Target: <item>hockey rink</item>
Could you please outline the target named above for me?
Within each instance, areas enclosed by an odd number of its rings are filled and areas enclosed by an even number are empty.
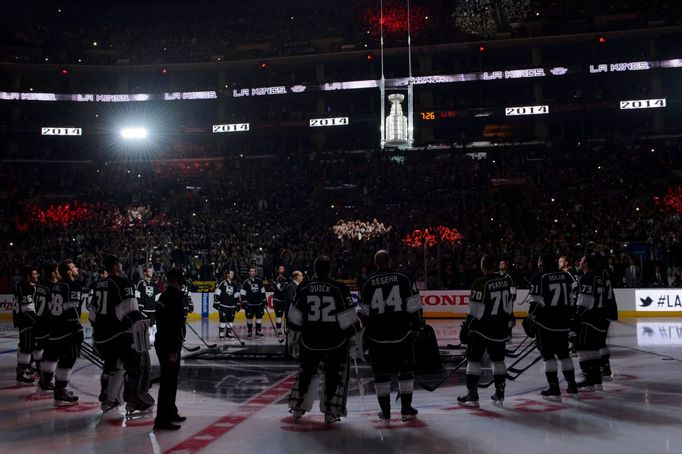
[[[17,333],[6,320],[0,326],[0,453],[195,453],[378,453],[598,453],[682,453],[682,319],[670,318],[626,319],[611,326],[610,340],[614,381],[605,383],[603,392],[581,393],[578,401],[564,397],[561,403],[543,401],[538,394],[546,385],[541,361],[509,383],[503,409],[493,406],[489,399],[493,387],[479,390],[482,406],[475,410],[457,406],[455,397],[464,393],[464,370],[455,373],[432,393],[422,389],[417,381],[413,404],[420,412],[417,420],[403,424],[399,419],[399,405],[394,403],[393,422],[386,428],[377,420],[378,407],[368,366],[363,363],[351,371],[348,417],[326,426],[316,404],[311,412],[295,423],[288,413],[287,398],[296,370],[295,363],[278,356],[281,347],[270,328],[265,328],[266,338],[247,342],[245,329],[240,332],[248,348],[243,351],[234,340],[218,344],[217,355],[200,350],[199,358],[183,360],[177,404],[181,414],[189,418],[177,432],[152,432],[154,413],[128,419],[115,411],[102,415],[98,401],[100,369],[80,358],[74,369],[71,388],[81,398],[78,406],[55,409],[51,397],[35,396],[35,386],[16,386],[15,377]],[[454,367],[462,350],[444,348],[456,343],[460,320],[431,320],[446,358],[446,367]],[[196,321],[191,325],[211,343],[218,342],[216,324]],[[510,349],[514,349],[525,336],[518,325]],[[188,332],[187,346],[203,345],[192,332]],[[444,375],[430,378],[430,383],[438,382]],[[536,356],[535,351],[523,360],[528,362]],[[159,387],[153,386],[151,392],[155,397]]]

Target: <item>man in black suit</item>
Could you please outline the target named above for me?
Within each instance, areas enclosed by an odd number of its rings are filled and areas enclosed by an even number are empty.
[[[183,300],[185,296],[182,290],[185,283],[185,277],[181,269],[173,268],[167,274],[167,288],[160,297],[156,304],[157,333],[154,346],[159,360],[160,368],[160,383],[157,401],[157,414],[154,426],[154,430],[176,430],[181,428],[176,423],[185,421],[186,417],[180,416],[175,402],[176,398],[180,365],[180,354],[184,339],[184,328],[185,324]]]

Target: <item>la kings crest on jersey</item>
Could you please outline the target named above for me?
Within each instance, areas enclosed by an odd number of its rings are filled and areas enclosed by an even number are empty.
[[[261,280],[257,278],[253,279],[250,278],[243,282],[242,287],[240,293],[244,300],[245,298],[247,305],[262,305],[265,301],[265,288],[264,288]]]
[[[223,280],[217,287],[215,293],[215,299],[219,304],[221,306],[227,308],[232,308],[236,307],[238,298],[240,293],[238,284],[233,281]]]

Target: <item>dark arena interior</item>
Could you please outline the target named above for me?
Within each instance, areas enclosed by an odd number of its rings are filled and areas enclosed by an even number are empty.
[[[113,1],[6,1],[0,21],[0,450],[33,453],[442,453],[679,453],[681,448],[682,294],[682,7],[677,0],[356,0]],[[175,409],[165,390],[178,375]]]

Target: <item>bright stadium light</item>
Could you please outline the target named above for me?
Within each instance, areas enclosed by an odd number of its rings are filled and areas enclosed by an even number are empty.
[[[128,140],[142,140],[148,138],[148,132],[146,128],[140,127],[135,127],[131,128],[123,128],[121,131],[121,138]]]

